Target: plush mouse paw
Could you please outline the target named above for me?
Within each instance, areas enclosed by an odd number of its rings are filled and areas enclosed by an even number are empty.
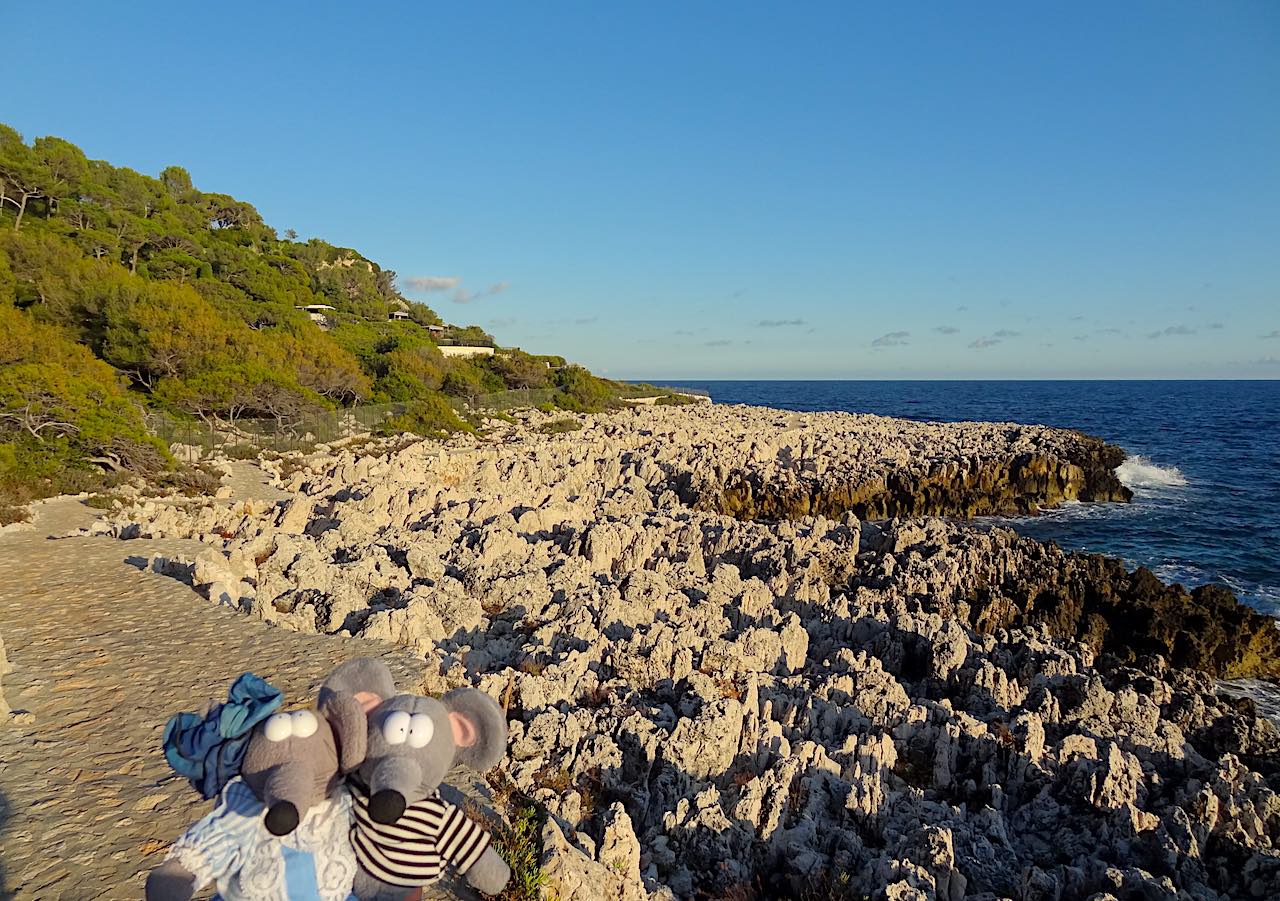
[[[145,891],[146,901],[189,901],[194,896],[196,888],[196,877],[173,859],[165,861],[150,873],[146,882]]]
[[[466,878],[469,884],[482,893],[489,895],[498,895],[507,884],[511,874],[510,868],[492,847],[489,847],[475,864],[466,871]]]

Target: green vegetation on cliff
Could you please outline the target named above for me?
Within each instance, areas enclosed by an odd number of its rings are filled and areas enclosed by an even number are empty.
[[[506,349],[491,357],[445,358],[436,342],[496,345],[479,327],[446,326],[433,310],[400,295],[394,274],[352,249],[276,233],[252,205],[228,195],[199,191],[184,168],[168,167],[157,179],[86,157],[78,147],[60,138],[42,137],[28,143],[12,128],[0,127],[0,496],[19,500],[76,486],[78,477],[100,465],[143,473],[169,464],[167,451],[146,433],[143,415],[151,408],[228,427],[245,418],[269,419],[286,428],[326,409],[364,403],[403,402],[411,406],[396,424],[434,434],[464,427],[445,397],[465,398],[508,389],[550,389],[558,404],[574,410],[597,410],[614,403],[615,386],[563,361]]]

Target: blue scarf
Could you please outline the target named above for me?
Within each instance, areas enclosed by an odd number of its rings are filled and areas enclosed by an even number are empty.
[[[204,799],[217,796],[227,782],[238,775],[254,726],[268,717],[283,704],[283,693],[252,673],[243,673],[231,687],[226,702],[211,709],[204,717],[188,712],[175,714],[166,724],[162,740],[162,746],[166,759],[175,771],[188,779]]]

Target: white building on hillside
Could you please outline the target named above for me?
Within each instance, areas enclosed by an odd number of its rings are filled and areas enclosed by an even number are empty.
[[[327,313],[335,311],[334,307],[324,304],[312,304],[296,308],[304,310],[308,313],[310,319],[322,327],[327,327],[329,324]]]
[[[492,356],[495,348],[487,346],[447,345],[442,345],[438,347],[443,356],[450,357]]]

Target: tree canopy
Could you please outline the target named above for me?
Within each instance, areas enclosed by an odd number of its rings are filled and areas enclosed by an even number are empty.
[[[357,251],[271,228],[252,204],[224,193],[201,191],[184,168],[170,165],[155,178],[94,159],[63,138],[48,136],[27,141],[14,129],[0,123],[0,302],[8,356],[0,360],[0,465],[19,451],[64,463],[112,451],[108,433],[114,428],[124,450],[157,449],[141,425],[147,408],[229,424],[243,417],[266,417],[286,425],[323,408],[384,401],[411,402],[438,424],[441,394],[467,397],[508,388],[559,387],[561,399],[578,409],[599,408],[608,392],[584,371],[557,377],[550,360],[501,349],[491,358],[444,358],[426,326],[443,326],[441,342],[497,346],[492,337],[477,326],[446,325],[432,308],[402,296],[393,273]],[[305,308],[326,306],[319,323]]]

